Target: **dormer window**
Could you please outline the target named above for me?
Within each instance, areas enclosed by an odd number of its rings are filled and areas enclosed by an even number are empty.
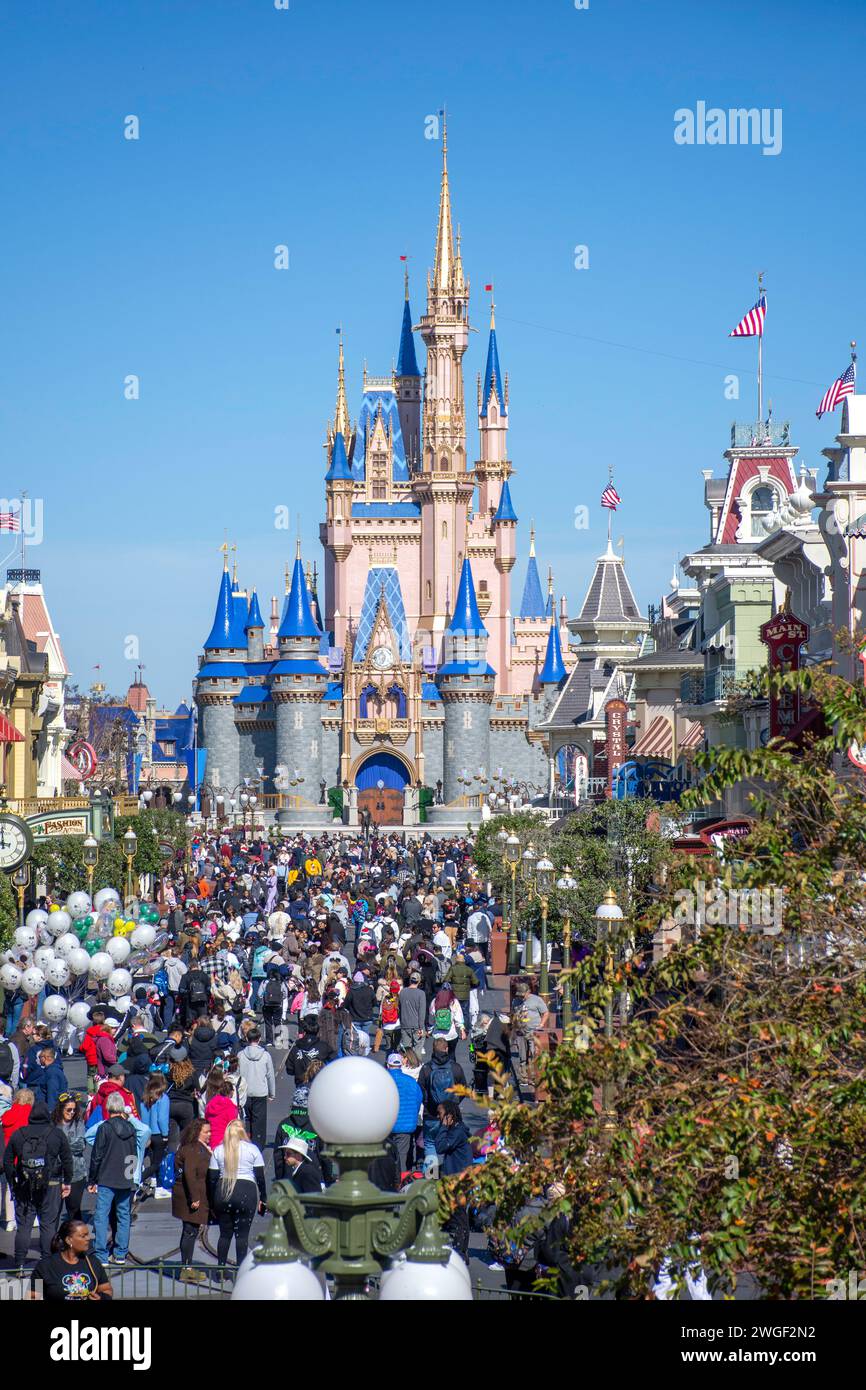
[[[763,523],[773,513],[775,493],[774,489],[767,485],[761,485],[754,489],[750,497],[751,525],[751,537],[756,538],[763,538],[766,534]]]

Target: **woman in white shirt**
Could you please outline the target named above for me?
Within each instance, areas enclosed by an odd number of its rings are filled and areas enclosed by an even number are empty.
[[[226,1128],[223,1141],[213,1152],[210,1159],[208,1177],[209,1204],[218,1221],[219,1235],[217,1250],[218,1264],[226,1265],[231,1241],[234,1236],[236,1261],[239,1266],[247,1254],[250,1228],[256,1212],[264,1214],[267,1195],[263,1155],[257,1146],[250,1143],[241,1120],[234,1120]]]
[[[433,1040],[444,1039],[448,1042],[450,1058],[455,1056],[458,1038],[466,1038],[464,1014],[461,1005],[450,986],[442,986],[432,1001],[429,1012],[429,1018]]]

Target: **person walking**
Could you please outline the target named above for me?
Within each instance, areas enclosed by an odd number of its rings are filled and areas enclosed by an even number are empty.
[[[175,1156],[175,1178],[172,1193],[172,1215],[182,1222],[180,1249],[182,1264],[180,1278],[181,1282],[197,1284],[206,1282],[206,1275],[192,1268],[195,1244],[201,1229],[207,1226],[210,1214],[207,1187],[207,1178],[211,1157],[211,1128],[207,1120],[194,1119],[184,1132]]]
[[[411,972],[407,984],[401,991],[398,998],[398,1007],[400,1027],[400,1044],[404,1051],[410,1047],[422,1054],[426,1032],[427,1006],[426,996],[421,988],[421,978],[419,974]]]
[[[66,1092],[59,1095],[56,1107],[52,1115],[52,1122],[65,1134],[70,1146],[73,1168],[69,1194],[64,1198],[64,1216],[67,1221],[81,1221],[83,1195],[87,1184],[89,1157],[87,1150],[84,1119],[84,1106],[77,1096]]]
[[[391,1135],[397,1156],[400,1177],[409,1170],[409,1154],[413,1138],[419,1126],[421,1110],[423,1105],[423,1094],[420,1086],[416,1080],[402,1070],[403,1058],[400,1053],[393,1053],[388,1056],[386,1065],[389,1074],[397,1087],[400,1099],[399,1111]]]
[[[170,1121],[170,1102],[168,1094],[168,1080],[162,1072],[154,1072],[149,1075],[142,1097],[141,1110],[141,1121],[147,1125],[150,1132],[147,1173],[144,1178],[145,1183],[154,1189],[154,1196],[165,1197],[169,1193],[159,1184],[160,1169],[168,1144]]]
[[[249,1030],[247,1044],[238,1054],[239,1072],[247,1087],[246,1116],[252,1142],[261,1151],[266,1141],[267,1117],[267,1102],[275,1098],[275,1076],[272,1057],[261,1045],[261,1035],[258,1027]]]
[[[88,1190],[97,1197],[94,1219],[95,1253],[103,1264],[109,1264],[108,1242],[109,1222],[113,1210],[116,1215],[116,1232],[111,1263],[121,1266],[126,1263],[130,1236],[132,1196],[137,1184],[138,1160],[138,1139],[136,1130],[127,1115],[123,1096],[116,1091],[109,1095],[106,1104],[107,1117],[98,1127],[90,1157]]]
[[[423,1127],[425,1163],[429,1168],[436,1164],[437,1158],[435,1140],[441,1126],[439,1107],[445,1100],[456,1100],[453,1087],[466,1085],[465,1074],[461,1065],[449,1055],[448,1042],[443,1038],[434,1040],[432,1060],[422,1066],[418,1079],[424,1102]]]
[[[217,1253],[218,1264],[226,1266],[231,1242],[234,1237],[236,1262],[240,1266],[247,1253],[250,1229],[256,1213],[261,1215],[265,1212],[267,1194],[263,1156],[259,1147],[250,1141],[242,1123],[236,1120],[227,1126],[222,1144],[214,1149],[209,1160],[208,1179],[208,1199],[219,1226]]]
[[[17,1226],[14,1247],[14,1260],[17,1265],[23,1265],[27,1256],[34,1219],[39,1219],[40,1247],[42,1257],[47,1259],[51,1252],[51,1243],[59,1225],[62,1203],[70,1193],[73,1173],[72,1155],[68,1139],[61,1129],[53,1123],[47,1106],[41,1101],[32,1105],[26,1125],[14,1131],[4,1154],[4,1174],[15,1201],[15,1218]]]

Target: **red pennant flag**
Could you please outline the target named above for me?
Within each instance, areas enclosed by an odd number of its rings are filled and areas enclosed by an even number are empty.
[[[485,291],[492,291],[493,289],[493,285],[492,283],[490,284],[486,284],[484,287]]]

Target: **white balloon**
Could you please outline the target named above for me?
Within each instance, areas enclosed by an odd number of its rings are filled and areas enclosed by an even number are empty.
[[[31,965],[22,975],[21,980],[21,987],[25,993],[31,996],[38,995],[44,987],[45,983],[45,977],[41,969]]]
[[[132,982],[132,977],[129,971],[124,969],[115,969],[108,975],[107,982],[107,988],[109,993],[115,998],[128,993],[131,988]],[[97,958],[98,957],[94,957],[94,962]]]
[[[68,959],[72,951],[76,949],[80,944],[77,937],[74,933],[67,932],[55,942],[54,951],[56,956],[62,959]]]
[[[78,946],[65,958],[71,972],[74,976],[78,976],[89,973],[91,959],[88,953],[83,947]]]
[[[6,989],[10,991],[17,989],[20,983],[22,973],[16,966],[7,961],[0,969],[0,983]]]
[[[68,912],[60,910],[49,915],[49,928],[54,936],[58,936],[70,930],[72,923],[72,918]]]
[[[69,895],[66,901],[66,909],[70,916],[75,919],[85,916],[90,912],[92,904],[89,894],[83,890],[77,890]]]
[[[147,949],[153,944],[156,934],[155,928],[148,924],[141,924],[134,929],[130,936],[131,945],[138,949]]]
[[[68,1013],[68,1017],[71,1023],[78,1029],[84,1029],[89,1025],[90,1013],[90,1007],[81,1000],[70,1007]]]
[[[55,957],[44,969],[45,976],[47,983],[57,988],[62,988],[69,984],[71,977],[71,970],[68,962]]]
[[[67,1015],[67,1002],[61,995],[51,995],[45,1000],[42,1011],[43,1017],[50,1022],[55,1023],[61,1022]]]
[[[111,957],[115,964],[119,966],[125,962],[131,953],[131,948],[129,940],[125,937],[113,936],[106,943],[106,951]]]
[[[38,938],[36,930],[25,926],[16,928],[13,939],[18,946],[25,950],[30,951],[34,950],[38,943]]]
[[[120,896],[114,888],[106,887],[97,891],[93,900],[93,904],[97,911],[101,910],[108,904],[112,902],[116,903],[120,903]]]
[[[107,979],[114,969],[114,963],[108,952],[96,952],[91,959],[90,964],[90,970],[94,977],[98,979]]]
[[[55,953],[52,947],[42,945],[34,952],[33,963],[40,969],[45,971],[47,966],[55,959]]]
[[[41,947],[53,947],[54,938],[46,926],[42,926],[37,929],[38,942]]]
[[[25,926],[37,930],[48,922],[50,914],[42,909],[32,909],[27,915],[25,919]]]

